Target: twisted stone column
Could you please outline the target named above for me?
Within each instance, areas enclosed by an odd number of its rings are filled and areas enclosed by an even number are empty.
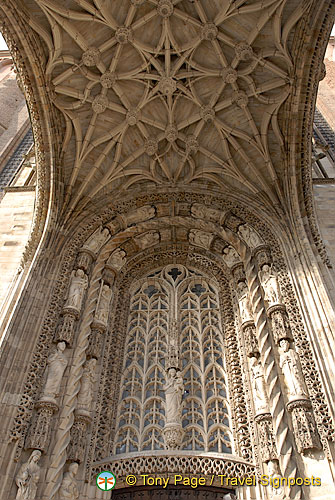
[[[250,293],[250,300],[254,316],[257,336],[268,394],[270,409],[272,416],[276,443],[282,476],[286,478],[294,478],[299,477],[297,466],[293,453],[293,446],[285,414],[285,406],[282,395],[282,390],[273,352],[273,348],[269,331],[267,327],[267,317],[261,293],[261,286],[259,281],[255,264],[251,256],[250,251],[245,249],[245,256],[244,261],[246,276]],[[303,498],[301,488],[296,485],[287,488],[287,496],[291,499],[297,500]]]

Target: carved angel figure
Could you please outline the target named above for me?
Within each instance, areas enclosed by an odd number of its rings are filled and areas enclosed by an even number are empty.
[[[34,500],[36,497],[37,489],[37,485],[39,480],[40,474],[40,466],[37,464],[41,457],[41,451],[35,449],[31,454],[27,462],[23,464],[20,468],[18,473],[15,479],[18,489],[16,497],[16,500]]]
[[[136,223],[145,221],[151,219],[155,216],[156,211],[154,206],[147,205],[139,208],[126,214],[125,217],[128,226],[129,226]]]
[[[141,235],[136,238],[136,242],[141,249],[145,249],[158,243],[159,243],[160,235],[159,237],[159,232],[155,231],[150,231],[146,233]]]
[[[264,292],[264,300],[267,301],[268,307],[275,304],[280,303],[281,297],[280,293],[277,279],[276,274],[272,272],[271,267],[267,264],[265,264],[259,274],[259,276]]]
[[[225,213],[215,209],[211,208],[201,204],[193,204],[191,208],[191,214],[194,218],[201,219],[209,220],[215,222],[220,222],[220,220],[224,214]]]
[[[108,229],[100,227],[100,228],[93,233],[83,245],[83,249],[89,250],[90,251],[95,254],[98,253],[98,252],[101,248],[108,240],[111,237]]]
[[[189,234],[189,242],[193,245],[203,247],[201,248],[209,249],[209,248],[214,237],[214,235],[213,234],[198,230],[192,229]]]
[[[239,262],[240,260],[240,258],[237,252],[233,247],[229,246],[227,247],[225,247],[223,251],[223,257],[222,257],[225,263],[230,267]]]
[[[111,299],[112,294],[112,290],[108,285],[104,284],[101,290],[101,294],[100,295],[97,309],[95,313],[95,319],[105,325],[107,325],[108,318],[109,312],[109,307]]]
[[[93,388],[95,377],[96,360],[97,359],[93,358],[86,362],[84,367],[83,372],[81,379],[81,383],[79,393],[78,392],[77,408],[89,412],[91,405],[93,397]]]
[[[66,346],[65,342],[59,342],[57,345],[56,351],[48,357],[46,373],[46,381],[42,393],[42,400],[55,401],[56,397],[58,396],[63,375],[67,365],[67,359],[64,353]]]
[[[239,282],[237,286],[238,292],[238,296],[239,308],[241,320],[242,323],[249,321],[253,319],[252,315],[251,304],[250,304],[248,288],[245,282],[241,281],[242,282]]]
[[[238,234],[242,237],[249,247],[254,248],[263,244],[262,240],[261,239],[255,231],[246,224],[244,224],[238,227]]]
[[[126,253],[123,249],[119,248],[112,253],[107,262],[107,266],[108,266],[118,271],[121,269],[126,262]]]
[[[60,500],[77,500],[79,497],[79,491],[75,477],[78,471],[78,463],[75,462],[70,464],[68,472],[65,473],[61,484],[59,492],[59,496]]]
[[[293,400],[300,397],[304,398],[308,398],[308,393],[305,382],[303,377],[301,365],[299,355],[294,349],[290,348],[290,342],[286,339],[282,339],[279,341],[280,353],[280,366],[282,369],[284,376],[289,395]]]
[[[72,270],[71,280],[69,288],[68,296],[64,308],[73,308],[80,312],[84,295],[85,290],[87,289],[88,283],[88,278],[82,269]]]
[[[166,383],[164,387],[165,392],[166,408],[166,424],[174,423],[175,424],[181,424],[181,412],[182,396],[184,387],[183,384],[183,380],[175,368],[170,368],[167,375],[167,379]]]

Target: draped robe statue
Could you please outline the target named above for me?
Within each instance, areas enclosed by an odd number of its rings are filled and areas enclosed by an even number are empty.
[[[285,378],[285,382],[288,390],[289,396],[292,399],[296,399],[301,398],[305,399],[308,398],[308,394],[305,382],[303,377],[301,365],[299,356],[294,349],[290,348],[290,342],[286,339],[281,339],[279,343],[280,351],[280,364]]]
[[[183,380],[181,376],[177,372],[175,368],[171,368],[168,372],[167,379],[165,386],[164,385],[166,404],[166,424],[181,424],[181,408],[183,389]]]
[[[36,497],[37,489],[37,485],[39,480],[40,474],[40,466],[37,464],[41,456],[41,451],[35,449],[31,454],[27,462],[22,465],[15,479],[18,489],[16,497],[16,500],[34,500]]]
[[[47,364],[47,369],[46,373],[47,375],[45,384],[42,393],[42,400],[48,400],[55,401],[56,397],[58,396],[63,375],[67,365],[67,361],[66,357],[63,352],[65,350],[66,346],[65,342],[59,342],[57,345],[56,351],[49,356]]]
[[[59,492],[59,496],[60,500],[75,500],[79,499],[79,492],[77,484],[75,477],[78,471],[78,463],[75,462],[69,465],[69,471],[65,473],[61,484]]]

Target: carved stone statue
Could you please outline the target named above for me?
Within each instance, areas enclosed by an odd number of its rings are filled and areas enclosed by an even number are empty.
[[[23,464],[20,468],[18,473],[15,479],[18,489],[16,497],[16,500],[32,500],[36,499],[37,487],[40,476],[40,466],[37,464],[41,457],[41,451],[35,449],[31,454],[27,462]]]
[[[280,366],[282,369],[284,376],[286,385],[288,390],[289,398],[290,399],[308,398],[308,394],[305,382],[303,377],[301,365],[300,361],[299,356],[294,349],[290,348],[290,342],[286,339],[282,339],[279,341],[280,353]]]
[[[166,404],[166,424],[181,424],[181,409],[183,389],[183,380],[175,368],[170,368],[167,375],[167,380],[165,386],[164,385]]]
[[[240,258],[237,252],[233,247],[229,246],[223,249],[223,257],[222,257],[227,266],[232,267],[232,266],[240,261]]]
[[[102,287],[99,299],[97,308],[95,314],[95,320],[104,324],[105,325],[107,325],[108,318],[109,312],[109,307],[112,295],[112,290],[108,285],[104,284]]]
[[[83,245],[83,249],[91,251],[93,254],[97,254],[104,244],[109,240],[111,236],[109,230],[105,228],[100,227],[93,233]]]
[[[78,463],[75,462],[70,464],[68,472],[65,473],[61,484],[59,492],[59,496],[60,500],[77,500],[79,497],[79,491],[75,477],[78,471]]]
[[[265,381],[262,367],[260,363],[258,362],[256,358],[251,358],[251,367],[253,375],[254,400],[255,410],[257,414],[266,412],[269,412]]]
[[[136,238],[136,242],[137,244],[142,250],[152,246],[158,243],[159,243],[160,238],[159,233],[158,231],[150,231],[137,237]]]
[[[222,219],[224,215],[224,213],[219,210],[214,209],[204,205],[195,203],[197,204],[192,204],[191,210],[191,214],[194,218],[199,219],[210,220],[210,221],[219,223]]]
[[[256,232],[246,224],[244,224],[239,226],[238,230],[238,234],[242,237],[249,247],[254,248],[263,244],[262,240]]]
[[[118,271],[121,269],[126,262],[126,253],[123,249],[119,248],[112,253],[107,262],[107,266],[112,268]]]
[[[139,208],[126,214],[125,217],[128,226],[151,219],[155,216],[156,211],[154,206],[147,205]]]
[[[259,274],[259,276],[264,292],[264,300],[267,301],[268,306],[272,306],[272,305],[280,303],[281,299],[277,278],[276,274],[272,271],[270,266],[267,264],[265,264]]]
[[[88,285],[88,278],[82,269],[78,269],[73,271],[72,272],[68,295],[66,302],[64,306],[66,308],[72,308],[79,312],[81,308],[84,295],[84,293]]]
[[[189,234],[189,241],[192,245],[199,246],[206,249],[209,249],[212,241],[214,237],[214,235],[210,233],[198,230],[192,229]]]
[[[83,372],[81,379],[81,383],[77,401],[77,409],[86,413],[90,411],[91,406],[93,397],[93,387],[95,379],[95,374],[96,362],[97,362],[95,358],[91,358],[91,359],[87,361],[84,367]]]
[[[67,365],[67,359],[64,353],[66,346],[65,342],[59,342],[57,345],[56,351],[48,356],[46,375],[46,381],[42,393],[41,401],[48,401],[55,402],[57,397],[59,393],[61,383],[63,375]]]
[[[241,320],[242,323],[253,320],[252,312],[250,303],[249,296],[248,288],[245,282],[241,281],[240,281],[237,286],[238,292],[238,296],[239,308]]]

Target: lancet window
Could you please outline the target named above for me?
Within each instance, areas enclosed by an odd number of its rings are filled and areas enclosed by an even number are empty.
[[[165,449],[164,433],[168,426],[180,426],[180,449],[225,453],[232,453],[229,399],[218,293],[216,284],[206,277],[182,265],[166,267],[137,282],[132,288],[130,308],[126,338],[116,426],[114,453],[121,454],[140,451]],[[168,398],[166,392],[168,374],[171,369],[183,382],[180,396]],[[171,401],[181,407],[168,411],[167,405]],[[168,415],[174,415],[175,421],[171,424]]]

